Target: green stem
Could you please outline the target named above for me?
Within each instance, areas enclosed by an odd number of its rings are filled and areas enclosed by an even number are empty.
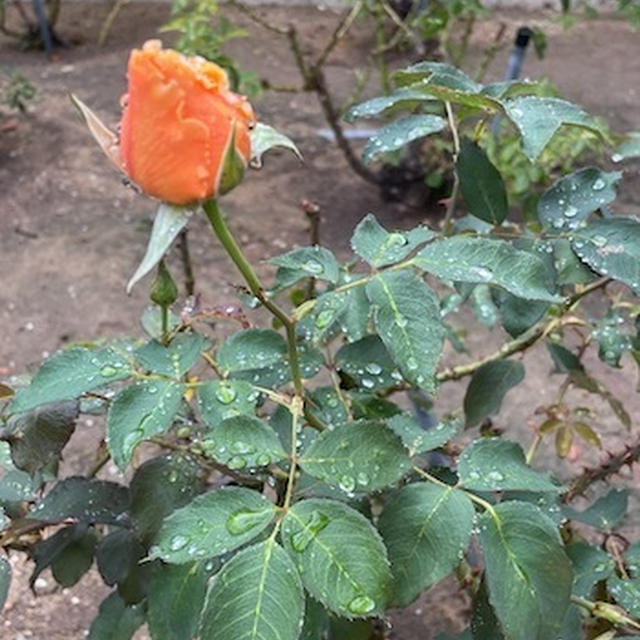
[[[457,168],[457,162],[460,151],[460,143],[459,136],[455,119],[451,105],[448,101],[445,101],[445,108],[450,129],[452,134],[454,147],[453,154],[453,176],[454,180],[452,189],[447,207],[443,224],[443,230],[445,235],[450,235],[453,230],[453,221],[459,189],[459,178]]]
[[[298,421],[302,411],[302,403],[300,398],[293,399],[291,410],[292,417],[291,438],[290,467],[283,504],[283,508],[285,512],[289,509],[293,495],[293,491],[295,484],[297,465],[297,450],[298,428]]]
[[[169,342],[168,337],[168,326],[169,308],[165,305],[161,305],[161,325],[162,341],[165,345]]]
[[[414,466],[413,471],[427,480],[444,488],[461,491],[463,493],[473,502],[483,507],[492,517],[496,522],[500,522],[493,506],[489,502],[478,496],[470,491],[464,489],[458,485],[450,485],[433,476],[419,467]]]
[[[301,397],[305,395],[296,343],[295,322],[287,313],[268,297],[257,275],[233,237],[221,213],[216,200],[209,200],[202,206],[215,233],[229,256],[244,278],[251,292],[263,305],[268,311],[282,323],[286,331],[288,347],[289,363],[296,394]]]

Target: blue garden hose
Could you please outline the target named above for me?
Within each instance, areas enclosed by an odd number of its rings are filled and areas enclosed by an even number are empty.
[[[41,36],[45,50],[48,56],[52,55],[53,47],[53,42],[46,15],[44,4],[44,0],[33,0],[34,11],[36,15]]]

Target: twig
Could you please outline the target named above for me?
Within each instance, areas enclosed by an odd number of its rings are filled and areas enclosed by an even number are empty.
[[[190,296],[194,295],[195,284],[195,280],[188,242],[188,229],[184,228],[180,233],[178,243],[184,274],[186,295]]]
[[[99,450],[97,458],[95,462],[92,466],[87,473],[87,478],[94,478],[99,472],[108,462],[111,458],[109,451],[103,443]]]
[[[339,41],[345,36],[355,21],[363,6],[363,0],[357,0],[352,8],[337,25],[325,47],[316,59],[314,66],[318,67],[322,66]]]
[[[484,78],[489,66],[497,54],[504,46],[502,40],[506,31],[506,23],[500,23],[493,42],[485,51],[483,60],[479,67],[475,77],[476,82],[481,82]]]
[[[640,623],[631,618],[625,610],[615,605],[606,602],[598,601],[594,602],[575,595],[571,595],[571,602],[576,605],[586,610],[594,617],[609,621],[615,625],[623,627],[628,627],[640,630]]]
[[[398,32],[392,36],[390,42],[396,39],[398,33],[404,33],[407,37],[414,45],[416,52],[420,55],[424,55],[424,46],[421,40],[407,24],[385,0],[382,0],[381,4],[382,8],[398,29]],[[374,50],[374,54],[383,53],[391,48],[386,46]]]
[[[21,32],[12,30],[6,26],[6,0],[0,0],[0,32],[10,37],[19,39],[23,37],[23,35]]]
[[[337,110],[328,91],[324,72],[319,68],[313,68],[313,88],[316,92],[326,119],[328,124],[335,136],[337,145],[341,150],[352,170],[358,175],[366,181],[375,184],[379,184],[379,179],[377,175],[365,166],[355,154],[349,142],[345,136],[340,121],[340,115]]]
[[[471,375],[486,363],[502,359],[524,350],[533,344],[539,339],[547,335],[557,326],[562,323],[562,318],[555,317],[550,321],[545,319],[541,320],[515,339],[506,343],[495,352],[483,358],[468,364],[446,369],[438,373],[435,378],[440,382],[455,380]],[[583,289],[572,296],[563,304],[565,312],[571,310],[574,305],[585,296],[605,286],[610,282],[610,278],[602,278],[586,285]]]
[[[102,26],[98,38],[98,45],[103,46],[107,39],[114,22],[121,9],[128,4],[132,0],[116,0],[113,5]]]
[[[569,487],[563,498],[564,502],[569,502],[579,495],[583,494],[589,486],[599,481],[603,481],[619,472],[625,466],[631,466],[640,460],[640,438],[634,444],[626,446],[624,450],[618,453],[610,455],[609,459],[599,466],[592,469],[585,469],[581,475],[575,478],[570,482]]]
[[[459,67],[466,56],[470,37],[472,33],[476,18],[475,13],[470,13],[466,21],[460,47],[458,52],[456,55],[452,56],[454,65]]]
[[[254,10],[239,0],[228,0],[228,5],[233,6],[246,15],[257,24],[268,30],[281,35],[287,35],[287,28],[279,26],[264,19]]]

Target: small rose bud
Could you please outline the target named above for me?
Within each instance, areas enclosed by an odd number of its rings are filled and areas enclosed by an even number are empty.
[[[178,296],[178,289],[170,273],[165,264],[164,260],[161,260],[158,265],[157,274],[155,279],[151,286],[150,295],[151,300],[156,304],[162,307],[168,307],[175,302]]]

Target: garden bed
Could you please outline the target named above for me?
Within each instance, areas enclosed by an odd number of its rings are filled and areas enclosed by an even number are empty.
[[[129,49],[154,36],[167,17],[167,5],[135,3],[120,13],[105,48],[94,45],[106,6],[65,3],[58,32],[76,45],[59,51],[58,61],[49,64],[39,52],[17,52],[8,40],[0,40],[2,61],[19,67],[38,90],[33,105],[14,130],[0,133],[0,189],[4,196],[0,221],[0,319],[0,373],[20,373],[69,341],[122,335],[136,320],[146,303],[145,286],[139,286],[128,300],[123,287],[143,254],[153,212],[149,200],[131,191],[103,161],[67,98],[74,91],[111,124],[119,119],[118,101],[125,88],[124,70]],[[337,148],[317,133],[326,126],[313,94],[268,93],[255,105],[259,118],[294,138],[305,158],[303,165],[290,155],[267,157],[266,167],[223,201],[230,223],[254,263],[293,245],[308,243],[307,222],[299,204],[303,198],[318,203],[322,215],[321,236],[323,243],[345,256],[350,233],[363,215],[371,211],[387,226],[410,227],[424,220],[437,226],[444,208],[435,202],[425,208],[383,201],[375,189],[352,174]],[[523,22],[546,25],[550,38],[546,59],[538,61],[531,54],[524,69],[529,77],[549,76],[567,97],[608,120],[615,131],[640,130],[638,34],[623,21],[604,19],[581,23],[565,34],[548,15],[507,12],[500,15],[513,31]],[[28,566],[14,565],[16,575],[4,621],[3,638],[81,639],[107,589],[91,573],[72,591],[50,593],[54,583],[47,573],[37,588],[47,594],[35,601],[27,588]],[[452,581],[431,591],[409,610],[394,615],[392,637],[402,640],[434,638],[440,630],[459,630],[466,601]],[[528,378],[507,397],[497,424],[527,445],[533,436],[524,420],[555,393],[549,357],[543,347],[530,350],[524,360]],[[223,252],[203,231],[206,220],[194,220],[190,246],[197,257],[196,287],[208,305],[235,301],[233,285],[239,282]],[[252,37],[233,42],[229,49],[245,68],[255,70],[276,83],[290,83],[297,74],[282,38],[247,24]],[[337,47],[326,70],[338,96],[348,94],[353,68],[362,63],[372,35],[361,27],[353,38]],[[339,15],[336,11],[296,7],[266,9],[273,22],[293,20],[310,44],[323,45]],[[633,368],[625,359],[625,379],[599,364],[593,352],[586,359],[606,384],[609,380],[633,417],[640,415]],[[66,456],[69,472],[84,472],[90,465],[85,454],[101,437],[99,423],[81,425]],[[626,215],[640,214],[640,183],[635,165],[625,180],[615,210]],[[618,450],[625,435],[608,409],[599,406],[605,449]],[[483,353],[500,344],[500,337],[478,328],[467,340],[472,353]],[[444,384],[437,408],[458,407],[463,388]],[[473,46],[479,47],[492,40],[495,18],[475,29]],[[638,528],[640,491],[636,488],[629,528]],[[505,64],[506,51],[495,59],[489,77],[499,79]],[[581,461],[598,459],[596,454],[586,450]],[[179,268],[177,253],[169,259]],[[103,473],[116,477],[109,466]],[[573,391],[577,404],[582,392]]]

